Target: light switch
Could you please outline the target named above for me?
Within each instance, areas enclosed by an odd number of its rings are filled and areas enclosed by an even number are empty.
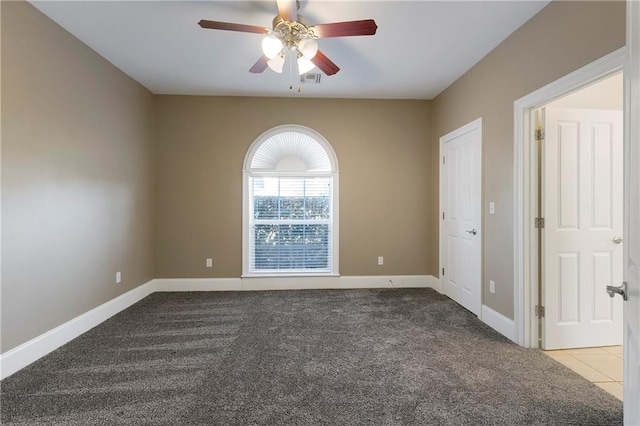
[[[495,202],[490,202],[489,205],[489,213],[491,214],[495,214]]]

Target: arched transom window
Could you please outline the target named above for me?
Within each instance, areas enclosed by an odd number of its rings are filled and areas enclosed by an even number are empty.
[[[319,134],[311,129],[301,126],[288,125],[274,128],[261,135],[250,147],[245,158],[243,173],[243,276],[286,275],[338,275],[338,169],[336,156],[330,144]]]

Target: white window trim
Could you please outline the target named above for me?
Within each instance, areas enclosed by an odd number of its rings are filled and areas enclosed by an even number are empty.
[[[339,173],[337,157],[331,145],[321,134],[305,126],[289,124],[275,127],[265,132],[256,138],[248,150],[244,160],[242,174],[242,190],[243,194],[242,199],[243,208],[242,213],[242,278],[263,277],[274,277],[311,276],[334,277],[339,276]],[[301,176],[300,173],[276,173],[268,171],[251,171],[251,165],[253,157],[263,143],[274,135],[285,132],[295,132],[305,134],[315,140],[323,147],[329,158],[331,165],[331,172],[311,172],[302,174],[303,177],[328,176],[333,177],[331,206],[332,210],[331,215],[333,219],[331,238],[331,250],[332,250],[330,271],[325,273],[314,273],[306,271],[276,272],[250,272],[251,247],[250,240],[251,236],[249,215],[251,211],[251,192],[249,186],[251,176]]]

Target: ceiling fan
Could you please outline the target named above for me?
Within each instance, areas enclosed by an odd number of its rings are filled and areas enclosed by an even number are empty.
[[[251,25],[205,20],[198,22],[201,28],[262,34],[266,35],[262,42],[263,55],[258,60],[250,69],[250,73],[261,73],[268,67],[278,73],[282,72],[285,60],[288,55],[295,56],[300,74],[305,74],[316,66],[328,76],[335,74],[341,69],[318,49],[317,39],[335,37],[375,35],[378,26],[373,19],[323,24],[310,26],[302,16],[297,13],[300,3],[295,0],[277,0],[278,15],[273,19],[272,28]]]

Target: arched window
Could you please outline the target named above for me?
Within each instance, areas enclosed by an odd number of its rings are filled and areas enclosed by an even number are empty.
[[[243,170],[243,276],[306,275],[338,275],[338,166],[336,156],[330,144],[318,133],[306,127],[294,125],[287,125],[274,128],[264,133],[255,140],[246,154]]]

